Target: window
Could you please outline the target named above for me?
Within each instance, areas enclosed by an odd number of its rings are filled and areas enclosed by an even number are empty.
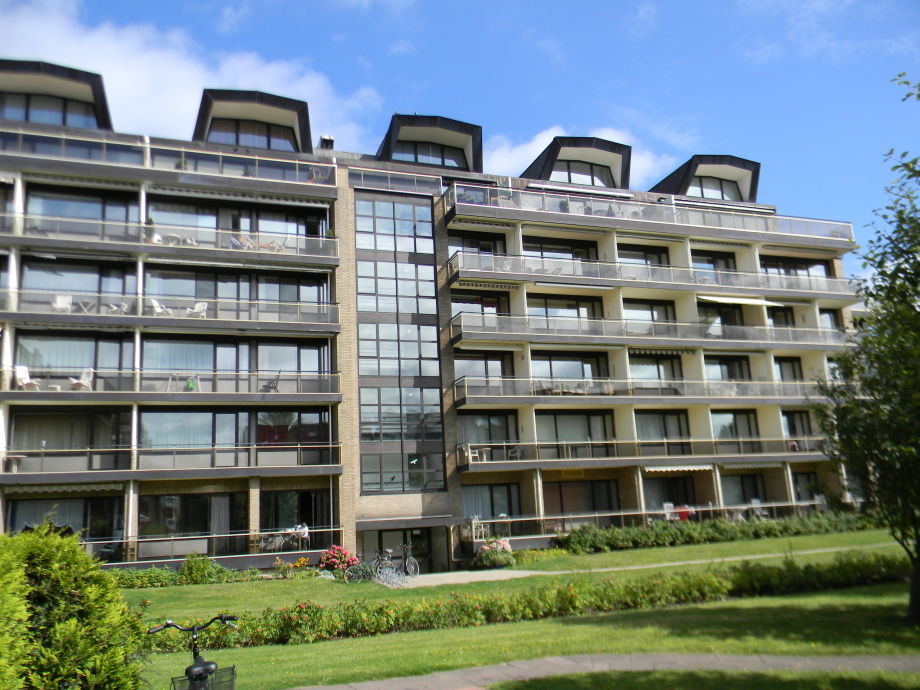
[[[461,487],[463,506],[463,517],[485,519],[495,518],[501,515],[506,516],[516,516],[521,514],[520,507],[519,484],[487,484],[485,485],[469,485]]]
[[[675,381],[683,378],[681,359],[679,355],[642,355],[629,353],[629,370],[631,379],[641,381]]]
[[[493,352],[479,352],[457,351],[454,358],[455,380],[466,376],[484,378],[499,378],[513,375],[512,358],[509,353]]]
[[[429,454],[410,453],[406,455],[399,453],[361,453],[361,481],[362,493],[398,493],[443,490],[445,486],[444,481],[444,462],[441,453]]]
[[[259,504],[261,529],[278,531],[289,529],[298,524],[305,524],[311,529],[309,547],[315,549],[329,547],[334,535],[330,532],[318,532],[317,529],[330,528],[335,524],[334,513],[335,500],[329,489],[308,489],[299,490],[262,491]]]
[[[91,413],[72,411],[47,413],[17,412],[13,414],[11,425],[11,440],[10,444],[13,449],[25,451],[81,450],[88,449],[119,449],[128,447],[131,425],[129,412],[95,412]]]
[[[607,354],[593,354],[575,355],[564,353],[542,352],[533,352],[531,363],[531,377],[535,379],[547,378],[556,379],[588,379],[603,378],[607,376]]]
[[[389,387],[362,387],[360,389],[361,441],[438,440],[442,439],[441,397],[439,388]]]
[[[451,297],[452,317],[464,311],[482,315],[508,314],[508,300],[507,295],[500,293],[479,294],[460,291],[451,291]]]
[[[87,296],[96,294],[132,296],[136,293],[135,276],[131,269],[125,269],[115,266],[97,263],[93,264],[66,263],[55,261],[45,261],[26,259],[23,266],[22,274],[23,302],[39,301],[47,304],[51,297],[48,293],[59,293],[68,294],[83,293]]]
[[[359,339],[359,374],[365,376],[439,376],[439,368],[437,328],[433,326],[408,324],[363,323],[358,325]]]
[[[56,526],[69,528],[74,532],[85,530],[81,536],[81,540],[107,540],[120,538],[123,534],[123,513],[124,501],[122,496],[101,496],[91,498],[10,500],[8,528],[10,532],[17,532],[25,528],[38,527],[48,516]]]
[[[655,477],[643,477],[643,489],[645,500],[646,510],[662,510],[665,503],[670,503],[674,506],[688,506],[696,504],[693,476],[684,475],[685,476]]]
[[[686,193],[687,196],[734,201],[743,201],[738,184],[736,181],[704,176],[694,176]]]
[[[623,299],[623,314],[625,320],[633,321],[654,322],[675,322],[675,312],[674,303],[669,301],[646,300],[630,299]]]
[[[765,501],[765,494],[763,476],[759,474],[737,475],[729,475],[721,474],[721,485],[724,505],[728,506],[746,504],[754,500]]]
[[[751,380],[750,368],[748,357],[744,356],[705,356],[704,361],[705,375],[707,380],[714,381],[747,381]]]
[[[769,327],[795,327],[795,322],[794,311],[792,307],[767,307],[767,319]]]
[[[780,275],[824,278],[830,276],[829,262],[822,260],[761,255],[760,259],[761,271],[768,274]]]
[[[620,263],[654,266],[665,266],[669,265],[669,253],[666,247],[619,244],[617,248],[618,259]]]
[[[375,249],[379,251],[394,251],[433,254],[434,250],[431,204],[427,202],[421,203],[395,202],[386,200],[358,199],[356,201],[356,245],[358,249]]]
[[[809,412],[802,410],[784,410],[782,413],[782,421],[784,437],[788,439],[793,438],[803,439],[809,437],[812,433]],[[805,450],[800,447],[799,449]]]
[[[539,443],[539,456],[553,459],[562,459],[588,457],[608,457],[616,455],[615,446],[606,442],[614,440],[613,417],[607,412],[571,413],[536,411],[537,439]]]
[[[392,160],[418,163],[443,167],[462,169],[469,169],[463,149],[430,142],[398,141],[394,148]]]
[[[716,451],[722,453],[732,453],[761,452],[761,443],[749,439],[757,439],[759,435],[756,412],[752,410],[720,411],[712,410],[711,415],[713,437],[716,441]],[[741,441],[731,441],[736,438]]]
[[[0,119],[23,121],[78,128],[94,129],[98,127],[93,103],[37,94],[0,93]]]
[[[216,118],[211,121],[207,138],[208,143],[293,152],[298,150],[295,134],[292,128],[255,121]]]
[[[602,304],[599,298],[568,296],[541,296],[529,295],[527,299],[527,312],[529,316],[542,317],[598,318],[602,315]]]
[[[458,414],[460,442],[473,444],[494,443],[517,440],[517,418],[515,412],[484,412],[482,413],[462,413]]]
[[[434,266],[428,265],[379,261],[357,261],[358,281],[358,311],[365,312],[392,313],[437,314],[435,294]]]
[[[20,331],[16,338],[16,364],[28,366],[32,377],[59,378],[55,383],[63,386],[68,383],[65,377],[78,377],[86,369],[94,369],[95,388],[102,390],[117,390],[122,389],[117,385],[118,373],[122,371],[129,377],[133,368],[133,340],[99,339],[88,337],[73,337],[69,335],[35,335]],[[111,388],[104,384],[115,383]]]
[[[597,249],[595,243],[575,241],[563,244],[545,238],[523,237],[523,255],[548,259],[583,260],[597,260]]]
[[[459,251],[480,254],[505,254],[505,236],[482,233],[465,233],[453,232],[448,235],[449,251],[450,256]]]
[[[819,327],[823,329],[831,329],[836,330],[841,328],[841,320],[839,310],[833,309],[819,309]]]
[[[575,514],[615,512],[619,510],[618,485],[616,480],[590,480],[581,481],[545,482],[543,485],[544,513],[549,516],[563,516]]]
[[[701,250],[691,250],[692,266],[694,269],[704,271],[732,271],[736,270],[735,254],[728,252],[700,251]]]
[[[616,186],[610,167],[593,163],[571,160],[557,160],[550,177],[551,181],[612,188]]]
[[[806,471],[802,472],[793,472],[792,476],[795,496],[795,500],[805,502],[814,500],[816,495],[819,491],[819,486],[816,472]]]
[[[774,357],[774,364],[775,376],[777,381],[800,381],[804,380],[802,370],[800,357]]]
[[[246,531],[248,523],[248,497],[246,492],[212,494],[144,495],[138,496],[139,531],[141,536],[188,536],[210,534],[226,534]]]
[[[645,456],[668,455],[682,455],[690,452],[688,414],[683,410],[652,411],[638,410],[634,413],[637,435],[639,442],[639,454]]]

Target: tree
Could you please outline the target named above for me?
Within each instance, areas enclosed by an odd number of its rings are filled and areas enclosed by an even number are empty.
[[[867,312],[855,325],[856,333],[851,345],[837,357],[837,376],[820,387],[829,402],[818,409],[819,423],[826,437],[829,453],[863,489],[866,509],[874,513],[908,554],[912,567],[908,617],[920,622],[920,208],[917,201],[920,188],[920,158],[888,152],[898,179],[887,189],[890,204],[878,214],[886,229],[877,233],[862,256],[870,275],[861,281],[860,290]],[[903,100],[920,100],[920,84],[912,84],[899,74],[895,81],[908,89]]]

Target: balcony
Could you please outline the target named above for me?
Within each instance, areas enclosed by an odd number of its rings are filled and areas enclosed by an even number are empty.
[[[722,342],[783,344],[796,347],[815,348],[839,347],[847,342],[848,332],[837,329],[815,329],[791,327],[749,326],[731,326],[709,323],[692,323],[578,318],[480,314],[465,312],[455,316],[449,323],[452,340],[539,342],[594,344],[604,343],[633,344],[639,342],[679,347],[691,345],[701,347],[712,344],[713,339]]]
[[[7,309],[21,315],[32,314],[55,315],[69,321],[100,321],[101,316],[104,322],[121,321],[132,324],[141,318],[146,325],[153,318],[173,326],[213,328],[215,321],[236,322],[294,324],[309,330],[326,332],[338,330],[338,305],[331,303],[280,302],[223,298],[212,299],[155,295],[147,295],[139,299],[136,295],[35,290],[7,291],[11,304]],[[11,308],[18,300],[18,309]]]
[[[64,402],[74,393],[101,399],[130,400],[155,400],[161,398],[173,398],[177,395],[188,396],[194,400],[207,400],[216,394],[223,399],[230,395],[235,402],[241,402],[236,396],[258,395],[260,401],[278,400],[286,396],[297,396],[297,402],[337,402],[341,400],[338,373],[308,373],[277,371],[255,371],[251,372],[198,370],[168,371],[81,368],[77,369],[40,369],[27,371],[29,384],[22,383],[16,368],[10,377],[9,391],[49,400],[59,399]]]
[[[563,222],[609,228],[662,229],[680,227],[683,232],[697,230],[704,234],[726,235],[766,239],[777,236],[831,240],[823,243],[846,248],[852,244],[853,234],[851,223],[780,216],[763,213],[716,209],[714,204],[696,206],[690,201],[681,201],[682,205],[621,200],[611,196],[586,196],[528,189],[523,190],[462,184],[453,184],[439,202],[449,222],[456,216],[520,219],[524,217],[536,221]]]
[[[246,468],[340,467],[339,444],[335,443],[202,447],[174,446],[138,449],[136,467],[132,467],[132,449],[124,447],[112,449],[69,449],[11,450],[6,454],[3,474],[63,474],[70,473],[159,470],[188,470]]]
[[[78,135],[47,132],[35,128],[0,126],[0,153],[80,161],[85,163],[165,170],[236,178],[255,179],[335,187],[335,166],[269,155],[205,150],[194,146],[159,143],[151,144],[148,140],[135,137],[93,137],[84,131]]]
[[[682,398],[682,402],[718,402],[717,398],[744,399],[783,399],[801,401],[818,393],[817,383],[809,381],[776,382],[772,381],[717,381],[610,379],[604,378],[582,379],[548,379],[463,377],[454,382],[454,391],[458,406],[474,404],[527,404],[554,403],[595,405],[601,403],[641,403],[652,397],[670,398],[677,396]]]
[[[752,290],[758,293],[779,293],[800,292],[812,296],[816,293],[853,297],[856,289],[855,283],[847,279],[709,270],[677,267],[517,256],[456,252],[448,262],[449,275],[462,279],[489,279],[573,283],[587,286],[635,286],[637,281],[644,283],[662,283],[676,288],[714,290],[719,288]]]
[[[782,457],[791,461],[802,455],[822,456],[823,437],[797,437],[793,438],[711,439],[684,439],[680,438],[653,440],[555,441],[536,442],[510,441],[460,444],[457,449],[460,462],[467,471],[528,469],[533,467],[612,466],[610,461],[627,460],[624,466],[632,466],[650,461],[668,461],[677,456],[692,459],[735,456],[743,458],[753,456]]]
[[[230,251],[242,258],[284,256],[308,257],[327,264],[338,256],[337,238],[260,232],[246,235],[233,231],[208,228],[173,226],[29,215],[0,214],[0,234],[15,237],[21,236],[50,245],[69,243],[83,247],[87,241],[113,245],[133,245],[134,252],[143,247],[143,253],[175,255],[178,248],[186,253],[199,252]]]

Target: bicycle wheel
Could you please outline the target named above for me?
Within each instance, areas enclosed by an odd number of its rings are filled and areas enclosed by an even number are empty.
[[[361,564],[349,566],[343,574],[343,578],[346,583],[360,582],[365,579],[365,569]]]
[[[394,578],[396,574],[396,566],[392,561],[384,560],[377,564],[374,570],[374,574],[375,578],[383,580]]]
[[[408,577],[415,577],[419,575],[419,565],[416,559],[410,555],[405,558],[405,572]]]

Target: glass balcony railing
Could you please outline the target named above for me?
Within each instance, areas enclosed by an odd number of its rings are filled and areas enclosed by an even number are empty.
[[[23,216],[21,225],[13,214],[0,214],[0,233],[7,235],[19,234],[20,230],[25,236],[77,242],[96,241],[110,243],[123,243],[143,245],[151,251],[157,247],[181,247],[189,249],[234,251],[243,253],[274,254],[333,258],[338,255],[337,238],[262,232],[249,234],[213,228],[174,226],[30,215]]]
[[[9,380],[10,391],[69,393],[98,393],[115,392],[219,394],[299,394],[319,396],[330,396],[339,394],[339,373],[306,373],[274,370],[254,372],[199,370],[163,371],[121,369],[81,368],[39,368],[14,365]]]
[[[84,133],[79,135],[45,132],[24,127],[14,128],[0,126],[0,152],[104,164],[160,169],[203,174],[331,186],[335,185],[335,166],[269,155],[208,150],[192,145],[179,145],[149,142],[143,139],[126,137],[122,139],[92,137]]]
[[[762,454],[766,455],[808,453],[822,453],[824,439],[820,437],[797,437],[791,438],[698,439],[674,438],[651,440],[624,440],[580,441],[566,440],[534,442],[512,441],[461,444],[457,447],[459,458],[467,464],[522,461],[528,462],[541,461],[551,462],[596,459],[637,458],[668,458],[676,456],[704,456]]]
[[[818,276],[805,276],[694,269],[679,267],[532,257],[456,252],[447,265],[451,274],[468,271],[500,275],[506,279],[511,275],[520,274],[530,280],[554,276],[579,281],[622,281],[631,280],[703,287],[718,286],[764,290],[795,290],[813,292],[855,294],[856,286],[851,280]]]
[[[759,397],[785,397],[801,399],[817,393],[817,383],[812,381],[721,381],[614,379],[604,378],[562,379],[558,378],[542,379],[504,377],[462,377],[454,383],[455,396],[459,400],[484,397],[504,398],[555,396],[675,396],[748,398]]]
[[[165,447],[145,447],[137,450],[137,470],[200,469],[230,467],[293,467],[311,465],[339,465],[339,443],[287,443],[269,445],[230,445],[221,447],[172,445]],[[69,449],[11,450],[6,453],[4,471],[10,473],[47,473],[131,470],[132,451],[127,447],[111,449]]]
[[[214,299],[157,295],[147,295],[139,299],[136,295],[127,295],[119,293],[93,293],[73,291],[31,290],[8,291],[8,303],[18,297],[18,313],[90,315],[98,315],[114,317],[137,317],[142,316],[188,320],[191,325],[201,320],[221,320],[264,323],[273,322],[281,323],[331,325],[338,323],[338,305],[329,303],[283,302],[221,298]]]
[[[817,329],[790,327],[750,326],[733,326],[710,323],[694,323],[554,317],[479,314],[466,312],[458,314],[450,321],[451,337],[462,337],[469,335],[493,335],[500,340],[519,340],[534,336],[549,336],[567,339],[574,337],[595,338],[637,337],[684,341],[693,340],[757,341],[797,344],[843,345],[847,341],[848,332],[837,329]]]
[[[444,212],[462,205],[511,209],[523,211],[609,218],[614,226],[617,219],[671,225],[837,239],[853,241],[852,227],[850,223],[771,215],[760,213],[717,209],[712,206],[680,206],[670,203],[654,203],[620,200],[612,197],[590,196],[533,190],[524,190],[463,184],[453,184],[441,199]]]

